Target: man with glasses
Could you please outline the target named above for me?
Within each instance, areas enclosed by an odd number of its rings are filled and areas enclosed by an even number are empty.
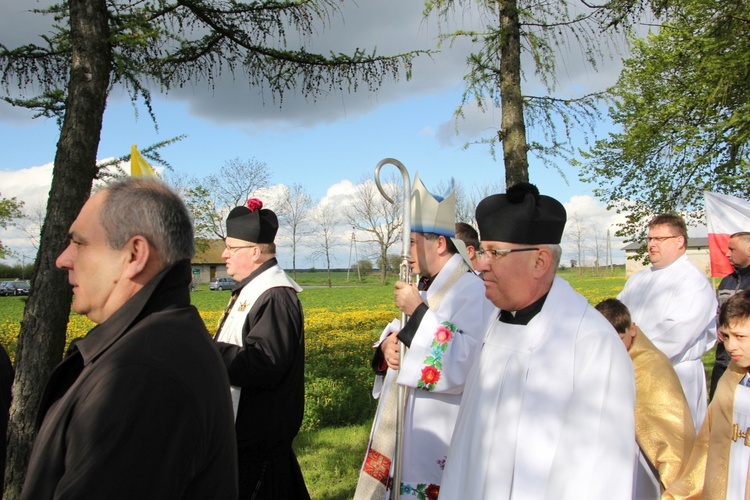
[[[716,340],[716,322],[717,300],[707,277],[688,260],[686,253],[688,239],[686,226],[683,218],[671,212],[655,216],[648,224],[648,253],[652,266],[637,273],[630,277],[618,299],[629,308],[633,320],[658,349],[670,359],[681,382],[697,431],[702,423],[707,409],[707,396],[705,372],[702,362],[702,355],[712,348]]]
[[[468,377],[444,472],[441,498],[458,499],[558,498],[563,499],[630,499],[636,453],[634,422],[635,388],[632,364],[611,324],[565,281],[555,276],[561,255],[560,243],[566,220],[566,211],[556,199],[540,195],[536,187],[525,182],[509,188],[507,194],[491,195],[480,202],[475,212],[481,238],[477,267],[483,276],[487,298],[501,311],[489,327],[479,356]]]
[[[273,499],[294,499],[309,498],[298,463],[292,448],[292,442],[301,425],[304,407],[304,328],[302,307],[297,295],[302,289],[278,265],[274,240],[278,227],[278,219],[272,210],[262,208],[261,200],[249,199],[246,206],[235,207],[227,216],[225,249],[221,256],[226,260],[227,273],[238,282],[232,292],[229,304],[219,324],[216,340],[228,371],[234,408],[238,450],[240,498]]]

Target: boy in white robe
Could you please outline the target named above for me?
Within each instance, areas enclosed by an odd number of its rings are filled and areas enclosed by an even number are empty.
[[[667,490],[663,498],[685,499],[702,498],[707,500],[722,499],[750,499],[750,374],[750,290],[744,290],[734,295],[721,306],[719,314],[719,335],[731,359],[729,366],[718,382],[717,388],[698,436],[685,474]]]
[[[492,322],[477,361],[469,374],[446,464],[440,499],[630,499],[636,452],[634,421],[634,377],[632,365],[613,326],[564,280],[554,277],[561,254],[560,243],[566,219],[565,209],[557,200],[539,194],[535,186],[522,182],[508,189],[507,194],[493,195],[481,201],[475,210],[482,242],[477,266],[485,281],[486,296],[501,310],[499,321]]]
[[[414,274],[422,277],[418,286],[397,281],[395,288],[395,303],[410,318],[402,328],[397,319],[388,326],[377,343],[373,366],[377,375],[373,395],[380,399],[355,498],[377,499],[390,498],[393,474],[393,454],[395,450],[395,429],[392,424],[395,413],[394,402],[399,384],[408,388],[403,427],[403,445],[399,453],[401,468],[400,498],[436,498],[466,376],[476,357],[487,322],[495,308],[485,297],[483,282],[473,271],[462,241],[455,238],[455,195],[449,191],[445,198],[434,196],[427,191],[417,175],[412,196],[412,227],[409,263]],[[408,349],[401,361],[400,340]]]

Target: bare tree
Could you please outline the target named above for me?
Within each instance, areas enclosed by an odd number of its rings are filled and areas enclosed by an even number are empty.
[[[310,217],[314,201],[302,185],[295,183],[290,187],[286,187],[279,203],[279,217],[283,222],[283,230],[291,235],[293,275],[296,280],[296,254],[298,245],[303,238],[311,233],[311,228],[307,227],[306,224]]]
[[[568,220],[566,226],[566,237],[577,249],[578,275],[582,275],[582,269],[584,264],[586,244],[590,234],[590,230],[580,215],[576,211],[568,215]]]
[[[229,211],[236,206],[245,204],[251,192],[268,186],[270,174],[267,164],[256,159],[242,160],[238,157],[225,162],[217,174],[209,175],[187,190],[186,202],[193,216],[196,237],[208,239],[218,238],[223,240],[226,236],[224,222]]]
[[[332,258],[331,254],[335,247],[340,246],[341,241],[337,239],[338,235],[337,225],[341,222],[340,212],[328,206],[319,206],[311,212],[311,218],[315,231],[315,237],[311,246],[314,250],[311,255],[314,258],[319,256],[323,258],[326,264],[328,284],[329,288],[332,286],[331,273],[331,262]]]
[[[29,241],[34,249],[38,250],[40,236],[46,213],[46,205],[42,203],[38,202],[28,206],[24,213],[23,221],[19,223],[22,230],[29,240]]]
[[[600,235],[596,228],[592,228],[592,233],[593,237],[592,248],[594,252],[595,262],[594,261],[596,275],[598,276],[600,272],[601,260],[602,256],[606,256],[606,249],[602,246],[606,244],[606,240]]]
[[[194,186],[198,184],[198,181],[195,176],[182,172],[171,169],[165,171],[162,179],[176,191],[184,200],[189,196],[189,190]]]
[[[461,181],[454,181],[454,191],[456,199],[456,222],[465,222],[477,228],[475,213],[476,207],[481,200],[492,194],[503,192],[504,188],[502,182],[498,180],[497,182],[477,186],[475,183],[470,190],[466,189]],[[436,191],[432,194],[443,195],[449,187],[449,183],[440,181],[436,186]]]
[[[403,190],[396,180],[394,175],[382,184],[389,197],[395,201],[393,204],[386,200],[379,192],[373,180],[366,178],[357,187],[353,203],[344,209],[344,216],[352,227],[367,234],[369,238],[360,241],[377,245],[378,251],[378,262],[381,262],[381,283],[385,284],[387,273],[388,250],[392,245],[400,240],[402,223]]]

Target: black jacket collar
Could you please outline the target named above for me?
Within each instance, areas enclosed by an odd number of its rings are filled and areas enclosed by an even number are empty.
[[[125,334],[131,325],[152,312],[175,307],[184,307],[190,304],[189,286],[191,278],[189,260],[184,259],[166,268],[153,278],[121,307],[105,321],[94,328],[83,338],[70,347],[75,348],[81,353],[84,365],[93,361],[103,353]]]

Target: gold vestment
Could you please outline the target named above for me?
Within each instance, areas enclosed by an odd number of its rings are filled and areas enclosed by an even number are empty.
[[[734,400],[737,386],[748,370],[739,367],[732,361],[718,383],[714,397],[708,408],[707,416],[700,430],[688,464],[682,477],[669,488],[663,498],[676,499],[689,499],[722,500],[726,499],[729,468],[730,447],[732,443],[732,428],[734,421]],[[746,481],[746,500],[750,500],[750,483]]]
[[[634,365],[636,388],[635,421],[636,440],[644,456],[658,473],[658,477],[663,491],[667,488],[680,476],[693,448],[695,438],[694,423],[680,382],[669,359],[658,349],[639,328],[628,352]]]

